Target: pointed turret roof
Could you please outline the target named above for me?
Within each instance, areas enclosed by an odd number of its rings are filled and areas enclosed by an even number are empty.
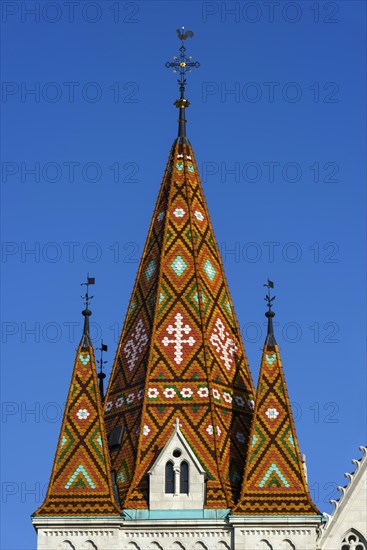
[[[171,423],[179,416],[184,435],[199,459],[208,469],[207,503],[209,507],[227,508],[238,494],[252,415],[253,386],[238,326],[203,193],[191,145],[175,143],[171,150],[122,333],[105,401],[106,432],[111,433],[115,425],[123,428],[124,432],[121,446],[112,449],[112,466],[116,470],[120,499],[124,508],[147,508],[146,474],[159,450],[163,448],[171,435]]]
[[[121,336],[105,401],[105,417],[107,432],[120,443],[111,447],[112,466],[115,471],[121,504],[124,509],[148,508],[147,474],[154,461],[171,436],[173,421],[179,417],[182,433],[193,451],[207,470],[207,508],[226,508],[232,506],[239,493],[251,421],[254,392],[250,373],[204,195],[194,154],[185,130],[185,110],[189,102],[182,96],[175,104],[180,110],[178,136],[171,149]],[[180,48],[182,58],[167,66],[187,67],[189,62],[196,65]],[[182,41],[191,34],[178,34]],[[179,82],[185,81],[185,74]]]
[[[263,351],[250,436],[250,443],[246,460],[241,497],[232,514],[263,516],[268,515],[315,515],[319,513],[309,495],[305,473],[298,445],[289,397],[287,390],[278,346],[275,339],[273,328],[274,313],[271,308],[273,299],[267,294],[268,308],[266,314],[268,321],[268,330]]]
[[[109,455],[103,420],[103,413],[97,376],[94,353],[89,333],[89,318],[91,312],[86,304],[84,314],[84,326],[82,338],[78,347],[56,453],[51,476],[45,501],[35,513],[34,516],[117,516],[121,513],[115,503],[111,480]]]

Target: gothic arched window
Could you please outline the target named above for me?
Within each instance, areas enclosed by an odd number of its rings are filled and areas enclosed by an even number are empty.
[[[170,461],[166,463],[165,470],[165,493],[172,494],[174,494],[174,480],[174,470],[173,463]]]
[[[367,546],[366,541],[363,536],[353,529],[345,536],[342,542],[341,550],[367,550]]]
[[[187,462],[183,461],[180,466],[180,493],[183,494],[189,494],[189,466]]]

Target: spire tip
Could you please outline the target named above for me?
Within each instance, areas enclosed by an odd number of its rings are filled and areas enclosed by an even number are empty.
[[[274,282],[269,279],[263,286],[267,287],[268,291],[266,295],[265,300],[267,303],[268,310],[265,314],[268,320],[267,337],[266,335],[265,345],[272,347],[276,344],[275,337],[274,338],[273,319],[276,313],[272,310],[273,302],[277,296],[272,297],[270,293],[270,289],[274,289]]]
[[[82,283],[81,282],[81,286],[86,286],[86,291],[85,295],[81,297],[84,302],[85,309],[81,312],[84,317],[84,321],[83,334],[81,344],[82,347],[87,347],[91,346],[90,334],[89,323],[89,318],[92,314],[92,312],[89,308],[89,304],[93,297],[94,296],[89,296],[89,285],[95,285],[95,278],[89,276],[88,272],[86,282]]]

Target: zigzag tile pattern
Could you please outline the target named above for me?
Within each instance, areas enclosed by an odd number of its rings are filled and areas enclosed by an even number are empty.
[[[47,494],[44,503],[36,512],[35,516],[119,516],[120,512],[115,503],[111,482],[110,469],[110,462],[103,420],[103,412],[98,385],[94,354],[92,346],[83,347],[79,346],[77,353],[54,463]]]
[[[176,143],[171,150],[143,254],[116,356],[105,403],[105,420],[108,434],[116,426],[124,426],[122,445],[111,453],[112,467],[116,472],[121,508],[140,509],[148,507],[147,472],[158,454],[170,437],[175,419],[179,418],[182,431],[200,461],[207,468],[207,508],[231,507],[239,494],[253,411],[253,385],[209,216],[191,146]]]
[[[295,431],[291,408],[286,386],[278,348],[276,344],[269,345],[266,343],[264,348],[258,384],[253,422],[251,429],[250,442],[244,475],[241,498],[232,513],[243,515],[314,515],[319,513],[311,500],[308,490]]]

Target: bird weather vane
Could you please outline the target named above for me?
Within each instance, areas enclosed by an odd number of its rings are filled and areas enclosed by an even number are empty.
[[[273,282],[268,279],[267,283],[266,283],[262,286],[264,286],[268,288],[268,291],[265,298],[264,298],[267,303],[268,309],[270,312],[273,304],[274,299],[275,301],[276,296],[271,297],[270,293],[270,289],[274,289],[274,282]]]
[[[188,39],[193,37],[194,33],[188,29],[185,33],[185,28],[181,27],[176,30],[179,40],[181,40],[181,46],[179,50],[180,52],[179,56],[173,56],[173,62],[166,61],[165,67],[173,69],[173,73],[179,72],[179,76],[178,81],[180,92],[180,100],[176,101],[176,106],[180,107],[182,105],[177,105],[180,101],[185,99],[184,95],[186,84],[186,74],[192,72],[192,68],[198,68],[201,64],[197,61],[193,61],[191,56],[186,56],[186,48],[183,42]],[[188,102],[186,99],[186,104],[183,106],[188,106]]]
[[[94,285],[95,283],[95,278],[89,277],[89,273],[87,273],[87,281],[83,283],[81,283],[81,286],[86,286],[86,291],[85,295],[81,296],[85,303],[85,307],[88,311],[89,306],[89,302],[93,299],[93,296],[89,296],[89,285]]]

